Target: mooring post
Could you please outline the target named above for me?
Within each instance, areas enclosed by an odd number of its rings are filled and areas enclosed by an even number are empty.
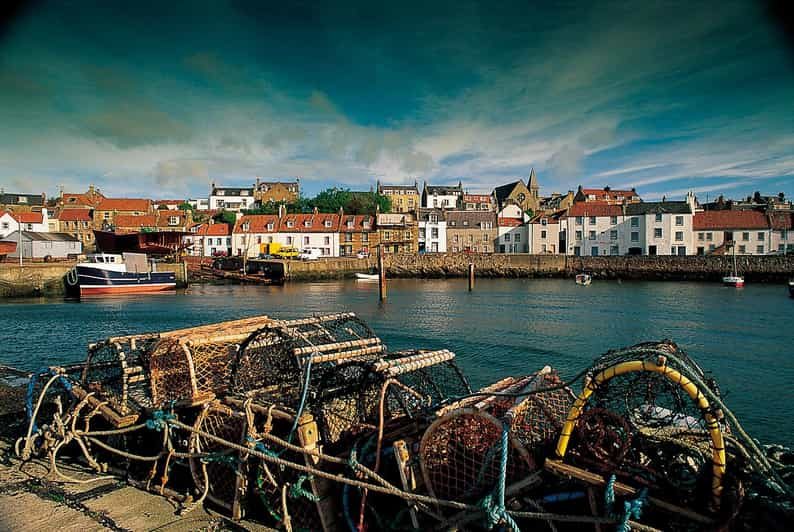
[[[475,272],[475,268],[473,263],[469,263],[468,268],[468,291],[472,291],[474,286]]]
[[[380,301],[385,301],[387,296],[386,275],[384,265],[384,260],[381,246],[379,244],[377,253],[378,267],[379,293],[379,297]]]

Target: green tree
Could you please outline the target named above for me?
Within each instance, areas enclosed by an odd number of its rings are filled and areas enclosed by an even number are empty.
[[[220,212],[213,215],[213,220],[217,223],[224,223],[234,225],[236,221],[236,215],[234,212],[226,211],[225,210]]]
[[[182,203],[178,205],[178,210],[188,211],[186,210],[195,211],[194,207],[189,203],[185,202]]]

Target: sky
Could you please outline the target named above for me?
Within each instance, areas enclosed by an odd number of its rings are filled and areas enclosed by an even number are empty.
[[[645,199],[679,198],[692,189],[701,201],[718,196],[743,197],[757,191],[794,197],[794,49],[780,22],[759,1],[551,2],[466,0],[380,3],[370,1],[304,2],[232,1],[190,2],[85,2],[34,2],[6,18],[0,28],[0,186],[7,191],[57,195],[60,186],[75,193],[95,184],[107,195],[161,198],[207,197],[210,184],[251,185],[257,175],[264,180],[300,179],[305,196],[334,185],[364,191],[377,183],[462,183],[470,192],[488,192],[495,186],[527,177],[534,166],[543,194],[584,187],[636,188]]]

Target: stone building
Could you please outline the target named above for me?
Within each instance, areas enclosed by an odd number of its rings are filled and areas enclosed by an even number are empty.
[[[415,215],[408,213],[382,213],[377,215],[377,227],[381,249],[386,253],[415,253],[418,249],[418,226]]]
[[[421,206],[421,198],[418,189],[418,185],[415,181],[413,185],[389,185],[381,184],[378,180],[377,187],[377,193],[389,197],[391,201],[391,213],[401,213],[414,212]]]
[[[447,225],[447,252],[460,252],[491,253],[495,251],[498,233],[496,213],[490,212],[464,211],[450,211],[445,213]]]
[[[502,210],[506,204],[515,204],[521,207],[523,211],[530,211],[536,214],[540,209],[539,184],[534,170],[532,168],[527,184],[520,180],[496,187],[492,193],[496,206],[496,210]]]
[[[105,198],[98,203],[93,212],[93,225],[94,229],[101,229],[114,226],[116,216],[139,216],[152,213],[153,211],[151,201],[147,199],[113,198]]]
[[[46,205],[46,193],[38,194],[7,193],[0,187],[0,211],[7,211],[20,213],[24,212],[39,211]]]
[[[58,231],[62,233],[66,233],[71,235],[80,241],[85,252],[89,252],[95,250],[95,242],[93,230],[92,210],[85,208],[63,208],[58,216]]]
[[[377,248],[379,241],[379,234],[375,225],[375,217],[370,215],[346,215],[342,214],[339,229],[339,256],[352,256],[360,252],[370,253]]]
[[[56,201],[56,205],[59,210],[70,209],[75,208],[92,210],[98,206],[106,197],[94,185],[90,185],[88,189],[85,193],[66,193],[61,190],[59,196]]]
[[[493,196],[488,194],[463,194],[461,202],[461,210],[472,211],[495,211],[496,209],[495,202]]]
[[[262,181],[257,176],[254,188],[254,199],[261,204],[271,203],[292,203],[298,200],[300,193],[300,180],[288,182],[274,181]]]

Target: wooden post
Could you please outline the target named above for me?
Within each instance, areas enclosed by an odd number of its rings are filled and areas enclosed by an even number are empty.
[[[182,262],[183,270],[183,282],[185,287],[188,287],[188,268],[186,260],[187,259],[183,257],[183,264]]]
[[[475,272],[475,268],[473,263],[469,263],[468,270],[468,291],[472,291],[474,286]]]
[[[384,265],[384,261],[382,249],[382,246],[378,245],[378,254],[377,258],[378,262],[379,296],[380,301],[385,301],[387,296],[386,275]]]

